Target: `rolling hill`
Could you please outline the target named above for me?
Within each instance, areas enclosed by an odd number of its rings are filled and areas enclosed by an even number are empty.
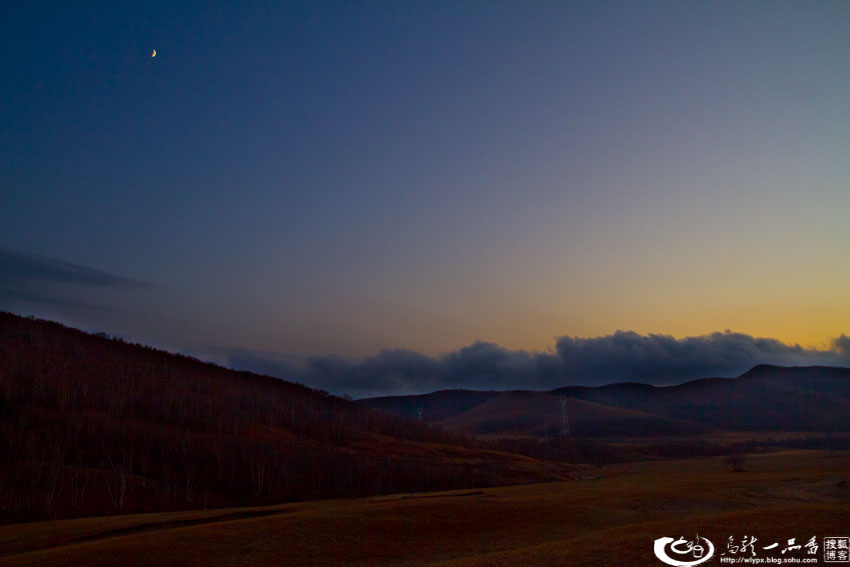
[[[355,404],[321,391],[273,377],[229,370],[212,364],[112,338],[88,334],[54,323],[0,313],[0,521],[265,504],[277,502],[556,480],[569,477],[570,466],[542,462],[526,456],[496,451],[421,423]]]
[[[359,400],[361,404],[395,414],[411,416],[417,407],[423,407],[423,419],[436,423],[451,432],[496,437],[544,437],[556,435],[561,423],[561,409],[558,396],[567,396],[571,433],[576,436],[591,437],[680,436],[716,430],[741,432],[746,431],[823,432],[850,431],[850,369],[825,367],[781,367],[760,365],[737,378],[705,378],[674,386],[659,387],[641,383],[620,383],[596,387],[570,386],[547,392],[514,391],[508,392],[480,392],[465,390],[449,390],[421,396],[401,396]]]
[[[581,387],[565,387],[552,392],[556,394],[670,418],[695,421],[731,431],[849,431],[850,425],[850,369],[825,367],[781,367],[761,365],[734,379],[716,378],[701,379],[674,386],[657,387],[641,384],[615,384],[593,388]]]
[[[465,412],[457,414],[436,422],[446,430],[459,433],[499,438],[514,437],[551,437],[559,435],[562,423],[562,408],[559,398],[543,392],[504,392]],[[657,416],[633,410],[619,408],[573,398],[568,398],[567,403],[568,420],[571,434],[582,437],[657,436],[683,435],[705,432],[710,428],[701,424]]]
[[[390,413],[411,418],[418,418],[417,410],[419,407],[423,408],[422,419],[427,422],[434,423],[456,415],[472,409],[502,394],[502,392],[492,391],[481,391],[458,389],[454,390],[443,390],[421,395],[409,395],[378,397],[359,400],[357,403]]]

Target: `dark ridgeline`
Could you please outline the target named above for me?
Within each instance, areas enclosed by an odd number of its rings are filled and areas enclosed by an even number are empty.
[[[595,387],[573,386],[560,388],[547,393],[530,391],[482,392],[463,390],[448,390],[420,396],[396,396],[358,400],[360,404],[400,415],[411,415],[412,408],[422,405],[435,408],[424,414],[426,420],[441,426],[444,430],[467,434],[542,437],[554,434],[561,415],[560,395],[567,395],[571,428],[574,435],[582,437],[620,438],[687,435],[715,431],[850,432],[850,369],[834,367],[783,367],[759,365],[737,378],[705,378],[674,386],[655,386],[638,383],[620,383]]]
[[[434,423],[472,409],[498,396],[502,392],[494,391],[481,391],[458,389],[456,390],[443,390],[421,395],[405,395],[370,398],[357,401],[361,404],[391,413],[411,418],[418,417],[417,410],[420,406],[423,410],[422,419],[427,422]]]
[[[360,404],[400,415],[410,415],[414,408],[439,402],[439,407],[423,415],[445,431],[488,438],[491,447],[544,459],[601,464],[627,460],[727,455],[787,448],[850,450],[850,369],[830,367],[789,368],[761,365],[736,378],[706,378],[675,386],[659,387],[637,383],[622,383],[596,387],[569,386],[549,392],[518,391],[502,392],[480,392],[465,390],[447,390],[421,396],[397,396],[358,400]],[[558,434],[562,420],[560,395],[567,396],[566,404],[572,437],[566,440]],[[723,432],[737,432],[731,437]]]
[[[308,387],[271,377],[229,370],[212,364],[99,335],[91,335],[53,323],[0,312],[0,518],[5,521],[253,504],[550,480],[564,477],[550,466],[530,467],[527,459],[477,448],[473,443],[418,422],[368,408]],[[436,445],[446,457],[441,459],[428,454]]]
[[[562,408],[558,397],[549,393],[529,391],[481,392],[465,390],[447,390],[420,396],[398,396],[358,400],[358,404],[405,416],[411,415],[411,408],[421,405],[432,410],[423,414],[425,420],[440,426],[444,430],[465,435],[474,435],[514,437],[521,435],[525,437],[548,438],[559,436],[562,419]],[[713,427],[686,419],[670,418],[639,411],[586,401],[570,396],[567,404],[571,435],[586,438],[631,437],[688,435],[710,431]]]
[[[759,365],[735,379],[709,378],[691,381],[677,386],[656,387],[643,384],[623,383],[591,388],[585,387],[565,387],[552,392],[592,402],[644,412],[669,418],[693,421],[729,431],[799,431],[822,432],[850,431],[850,369],[835,367],[785,367]]]

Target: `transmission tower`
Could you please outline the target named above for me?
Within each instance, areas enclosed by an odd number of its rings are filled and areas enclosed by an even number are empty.
[[[424,408],[423,406],[418,406],[417,409],[418,420],[421,421],[422,421],[422,419]]]
[[[560,399],[562,407],[562,418],[561,435],[568,437],[571,435],[570,432],[567,409],[567,395],[561,395]]]

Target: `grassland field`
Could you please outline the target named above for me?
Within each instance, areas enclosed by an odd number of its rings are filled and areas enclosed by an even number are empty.
[[[747,456],[744,472],[732,472],[722,458],[653,461],[584,468],[573,480],[554,483],[341,500],[326,500],[266,507],[104,517],[0,526],[0,565],[28,566],[109,565],[147,566],[226,565],[480,566],[489,565],[581,566],[660,565],[651,549],[657,537],[705,536],[721,547],[729,536],[753,535],[761,542],[784,542],[788,539],[807,540],[812,536],[850,535],[848,480],[850,476],[850,454],[842,452],[787,451]]]

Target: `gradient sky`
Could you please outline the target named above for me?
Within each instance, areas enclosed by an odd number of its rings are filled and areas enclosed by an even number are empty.
[[[0,245],[6,258],[0,279],[0,307],[193,353],[234,348],[299,356],[334,353],[355,357],[398,346],[434,356],[480,340],[541,352],[561,336],[596,337],[622,330],[686,337],[726,330],[822,348],[850,327],[850,2],[385,2],[79,3],[3,2],[0,8]]]

